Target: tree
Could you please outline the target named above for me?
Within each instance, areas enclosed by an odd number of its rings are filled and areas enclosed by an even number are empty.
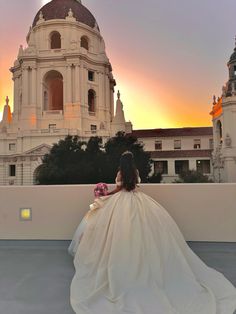
[[[104,147],[102,145],[102,139],[98,137],[91,137],[88,142],[81,141],[78,136],[67,136],[64,140],[60,140],[57,144],[54,144],[49,154],[46,154],[43,158],[43,162],[36,174],[36,181],[40,184],[89,184],[101,182],[113,183],[118,170],[120,157],[124,151],[129,150],[133,152],[135,161],[140,173],[141,180],[146,183],[151,167],[150,153],[144,152],[143,147],[135,137],[129,136],[122,132],[118,132],[116,136],[108,140]]]
[[[179,174],[179,179],[174,182],[177,183],[211,183],[214,182],[207,177],[209,176],[204,175],[200,172],[195,170],[188,170],[190,171],[183,172]]]
[[[155,173],[157,174],[154,173],[153,175],[148,178],[148,182],[151,183],[160,183],[162,180],[162,174],[160,173]]]
[[[60,140],[58,143],[54,144],[49,154],[46,154],[43,158],[43,162],[39,169],[36,179],[40,184],[75,184],[94,183],[100,180],[99,173],[102,171],[99,167],[102,153],[101,148],[102,139],[98,138],[91,138],[88,142],[80,141],[79,136],[67,136],[64,140]]]

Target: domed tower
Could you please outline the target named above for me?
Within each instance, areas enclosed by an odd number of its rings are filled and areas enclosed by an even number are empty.
[[[14,184],[19,185],[30,185],[34,183],[35,176],[42,161],[42,157],[49,151],[52,145],[67,135],[78,135],[83,141],[93,136],[100,136],[105,140],[119,131],[125,131],[130,132],[132,126],[130,122],[125,122],[124,115],[119,114],[123,110],[119,100],[115,117],[114,113],[114,91],[115,81],[112,74],[112,68],[105,51],[105,45],[95,18],[86,7],[77,0],[52,0],[40,9],[34,19],[27,36],[27,48],[20,47],[16,61],[11,69],[14,83],[14,110],[12,115],[7,98],[3,118],[0,124],[0,185]]]
[[[213,156],[213,163],[215,182],[236,182],[236,46],[232,55],[228,63],[229,75],[229,79],[226,84],[222,89],[222,95],[216,101],[216,97],[214,95],[213,103],[213,107],[211,112],[213,124],[214,147]]]
[[[34,18],[32,26],[27,36],[28,45],[24,50],[21,45],[17,59],[11,69],[14,82],[14,100],[13,127],[22,132],[36,130],[46,133],[46,130],[54,129],[66,134],[77,134],[84,138],[95,134],[105,137],[112,136],[111,125],[114,113],[114,91],[115,81],[112,74],[112,68],[105,51],[105,44],[100,32],[96,20],[89,10],[77,0],[53,0],[41,8]]]

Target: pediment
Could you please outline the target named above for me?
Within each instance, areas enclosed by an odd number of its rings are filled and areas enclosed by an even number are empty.
[[[42,144],[25,152],[26,155],[44,155],[48,153],[49,153],[50,150],[52,146],[51,146],[47,144]]]

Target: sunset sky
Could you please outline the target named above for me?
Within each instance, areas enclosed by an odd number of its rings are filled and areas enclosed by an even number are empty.
[[[234,48],[234,37],[236,33],[236,0],[197,0],[118,0],[82,0],[82,3],[95,15],[106,44],[106,50],[113,68],[113,72],[124,106],[126,119],[131,120],[135,129],[144,128],[157,128],[211,125],[211,118],[209,114],[212,102],[212,95],[220,96],[222,87],[227,79],[227,68],[226,64]],[[32,0],[0,0],[0,37],[1,41],[0,58],[0,110],[2,111],[7,94],[10,98],[10,103],[13,107],[13,86],[9,69],[12,65],[17,55],[20,44],[26,45],[25,38],[34,17],[41,6],[50,1]]]

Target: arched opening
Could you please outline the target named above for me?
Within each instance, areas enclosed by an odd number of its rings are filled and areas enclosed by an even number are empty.
[[[44,82],[43,86],[44,86],[43,94],[44,110],[63,110],[63,79],[62,75],[58,71],[52,70],[45,75]]]
[[[88,92],[88,110],[90,114],[94,114],[95,112],[95,107],[96,103],[95,105],[96,94],[94,90],[92,89],[91,88]]]
[[[40,170],[40,169],[42,166],[42,164],[41,164],[34,170],[33,175],[33,185],[38,185],[39,183],[38,177]]]
[[[218,144],[222,144],[222,124],[220,120],[218,120],[216,124],[216,128],[217,142]]]
[[[86,48],[84,49],[89,50],[89,45],[88,38],[86,36],[82,36],[81,39],[81,47]]]
[[[56,32],[51,33],[50,38],[50,45],[51,49],[61,49],[61,37],[60,33],[55,31]]]

